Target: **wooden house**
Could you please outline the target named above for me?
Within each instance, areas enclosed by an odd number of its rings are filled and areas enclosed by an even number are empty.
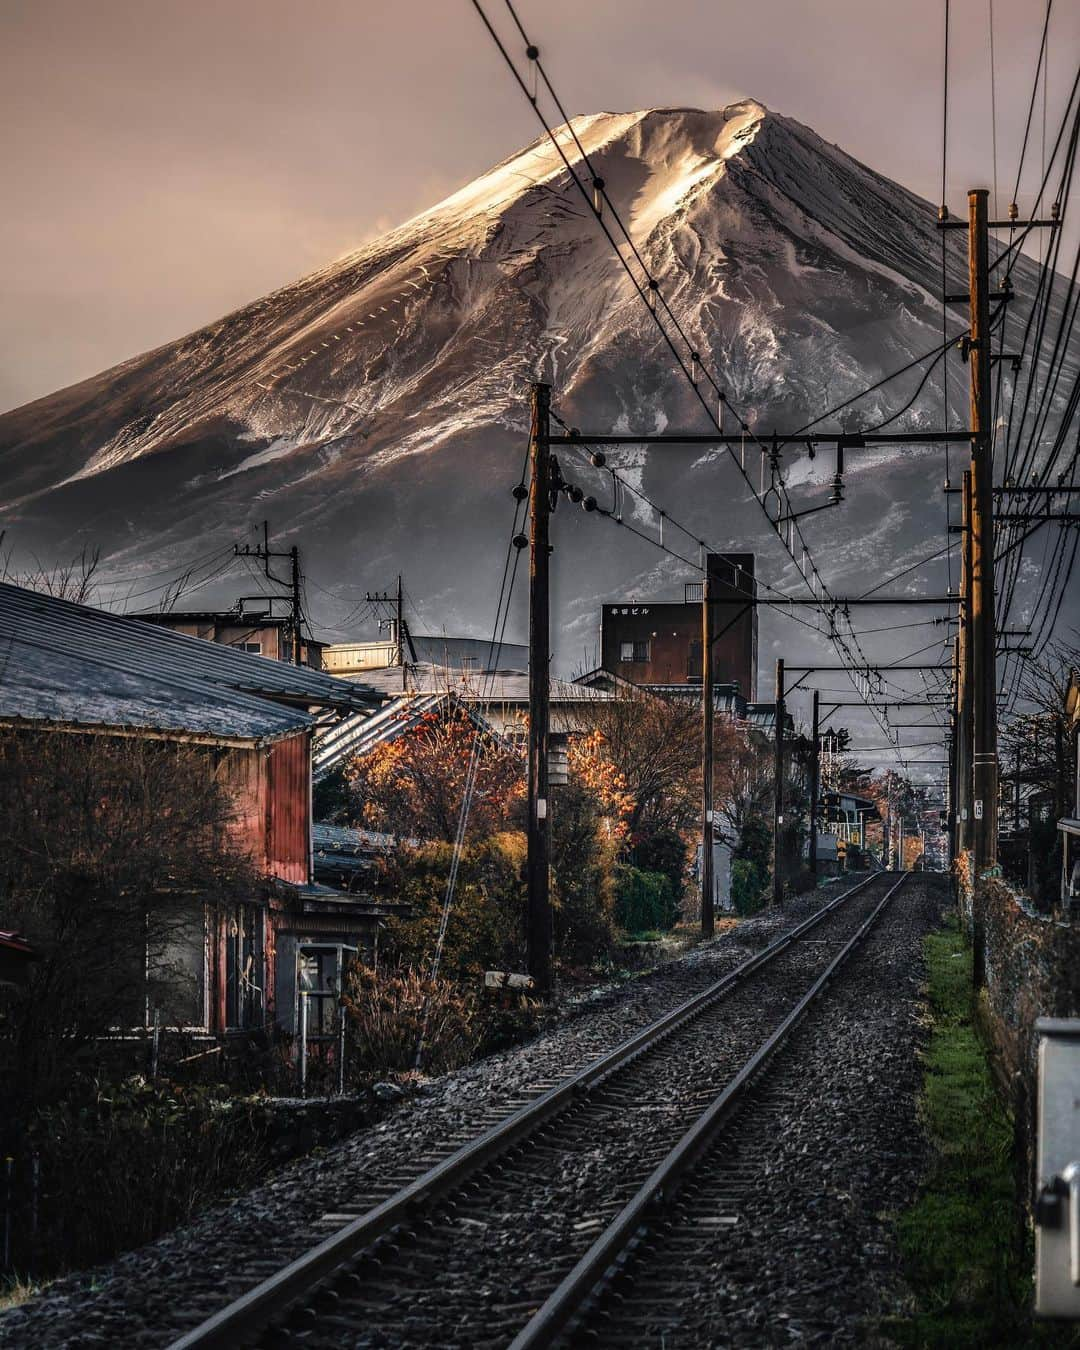
[[[262,879],[251,894],[224,913],[193,899],[190,917],[169,951],[169,964],[185,973],[156,1012],[168,1023],[211,1035],[276,1026],[291,1033],[297,1028],[297,992],[315,966],[339,989],[344,961],[361,947],[375,920],[361,897],[315,883],[312,865],[311,738],[319,721],[360,715],[379,701],[366,687],[113,614],[0,583],[0,727],[48,735],[126,737],[182,742],[205,754],[206,770],[225,786],[233,805],[229,843]]]

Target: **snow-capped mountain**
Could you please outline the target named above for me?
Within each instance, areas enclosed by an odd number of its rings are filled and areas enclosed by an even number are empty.
[[[549,378],[558,412],[585,431],[709,430],[707,421],[551,143],[540,139],[438,205],[345,258],[195,333],[0,418],[0,499],[10,544],[56,558],[100,544],[112,573],[140,595],[176,567],[268,519],[280,546],[299,543],[313,583],[311,605],[317,622],[344,625],[360,588],[385,586],[400,570],[428,629],[487,635],[494,609],[526,441],[529,381]],[[748,100],[719,111],[664,109],[576,118],[574,128],[687,333],[726,386],[732,403],[759,434],[794,429],[942,341],[941,244],[934,207],[854,160],[803,126]],[[804,532],[833,591],[861,590],[945,543],[941,447],[850,454],[848,504],[808,519]],[[601,600],[629,594],[677,597],[687,569],[607,521],[564,505],[554,520],[559,662],[566,670],[592,661]],[[778,587],[796,586],[797,574],[724,452],[661,448],[612,455],[639,486],[713,545],[757,552],[759,574]],[[862,400],[824,428],[869,426],[902,407],[914,391],[921,369]],[[823,502],[832,462],[785,453],[785,475],[798,503]],[[937,428],[945,415],[941,365],[897,427]],[[966,421],[966,367],[949,355],[949,426]],[[563,466],[603,499],[606,477],[568,454]],[[950,235],[950,289],[965,288],[962,234]],[[243,590],[240,573],[181,602],[189,606]],[[942,591],[944,560],[898,583]],[[787,626],[782,645],[794,655],[815,641],[802,626]],[[656,532],[650,512],[625,501],[638,529]],[[781,627],[763,621],[763,657]],[[1032,271],[1024,262],[1013,275],[1021,292]],[[952,309],[948,331],[963,329],[963,308]],[[578,156],[565,127],[559,137],[572,163]],[[965,452],[952,451],[953,481]]]

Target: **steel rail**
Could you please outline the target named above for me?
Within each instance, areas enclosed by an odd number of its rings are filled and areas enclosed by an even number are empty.
[[[883,876],[880,872],[870,874],[709,986],[582,1069],[496,1123],[384,1201],[364,1213],[171,1343],[169,1350],[214,1350],[241,1345],[255,1336],[263,1326],[346,1265],[386,1233],[414,1218],[423,1208],[459,1186],[468,1177],[579,1100],[617,1070],[659,1044],[705,1012],[749,976],[834,913],[849,898]]]
[[[599,1237],[511,1343],[509,1350],[546,1350],[605,1283],[609,1272],[639,1233],[652,1209],[673,1197],[679,1181],[708,1148],[716,1132],[769,1059],[773,1056],[856,947],[863,941],[907,876],[905,871],[774,1032],[735,1075]]]

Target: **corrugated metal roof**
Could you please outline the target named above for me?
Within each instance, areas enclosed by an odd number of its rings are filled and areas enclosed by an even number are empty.
[[[480,729],[494,733],[485,720],[455,695],[443,692],[400,696],[371,717],[351,716],[319,734],[313,752],[313,778],[316,782],[347,759],[367,753],[380,744],[391,741],[415,727],[429,714],[438,712],[452,705],[460,710]]]
[[[313,849],[318,853],[369,856],[376,853],[384,853],[394,848],[395,840],[394,835],[352,827],[334,825],[324,822],[314,822],[312,828]]]
[[[51,632],[39,637],[30,623],[26,634],[17,634],[0,624],[0,722],[123,730],[148,730],[163,734],[200,736],[218,740],[263,741],[276,739],[314,725],[314,719],[304,711],[222,687],[212,682],[165,668],[155,674],[125,668],[117,655],[97,657],[82,650],[67,651]]]
[[[466,702],[489,706],[504,704],[528,704],[528,674],[512,670],[500,670],[493,672],[455,672],[439,666],[421,664],[409,667],[407,673],[409,690],[415,693],[441,695],[452,692]],[[610,701],[614,696],[609,692],[553,677],[550,682],[550,699],[552,703],[584,703],[594,701]],[[399,667],[365,671],[356,677],[372,688],[391,694],[401,694],[402,673]]]
[[[162,673],[183,672],[218,687],[306,707],[323,707],[345,710],[369,708],[380,699],[363,681],[347,680],[178,633],[152,623],[59,599],[0,582],[0,636],[31,637],[36,643],[72,654],[115,661],[125,672],[159,678]]]

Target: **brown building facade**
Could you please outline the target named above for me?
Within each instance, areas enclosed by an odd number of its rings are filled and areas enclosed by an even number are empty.
[[[292,620],[290,615],[274,613],[270,607],[264,610],[204,611],[170,611],[138,614],[139,619],[185,635],[232,647],[250,654],[285,662],[293,662]],[[323,669],[322,651],[326,645],[303,634],[300,646],[300,664],[316,670]]]
[[[627,601],[603,605],[601,621],[601,664],[604,669],[636,685],[649,686],[700,684],[703,676],[701,582],[686,586],[683,602]],[[756,598],[753,554],[709,554],[706,560],[714,602],[713,680],[718,684],[736,684],[743,699],[753,702],[757,691],[757,608],[746,601]]]

